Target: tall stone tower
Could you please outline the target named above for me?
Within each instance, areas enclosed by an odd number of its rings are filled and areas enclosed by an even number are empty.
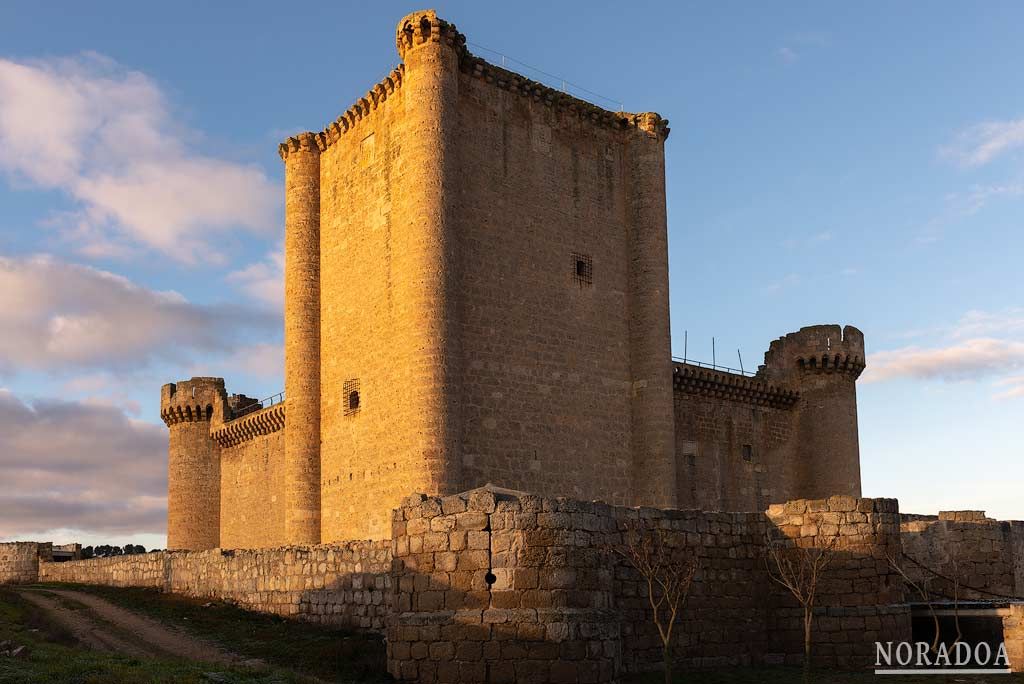
[[[278,150],[285,164],[285,392],[288,403],[288,428],[285,434],[285,533],[291,544],[314,544],[320,541],[320,209],[320,150],[313,133],[305,133],[290,140]]]
[[[801,498],[822,498],[838,494],[861,497],[861,484],[856,393],[856,380],[865,367],[864,335],[854,326],[818,325],[806,327],[772,342],[765,356],[764,371],[768,380],[796,389],[800,395],[795,438],[795,490]]]
[[[190,380],[166,384],[161,389],[161,417],[169,429],[168,476],[168,515],[167,548],[197,550],[219,547],[220,517],[220,449],[210,436],[210,424],[216,410],[223,416],[225,396],[224,380],[220,378],[195,377]]]
[[[609,112],[474,57],[456,28],[429,10],[403,17],[395,34],[401,64],[321,133],[296,135],[280,147],[286,166],[286,385],[288,420],[286,434],[289,516],[314,509],[313,477],[320,478],[321,540],[389,535],[388,510],[412,490],[444,495],[490,482],[548,494],[665,506],[676,502],[664,169],[667,122],[658,115]],[[311,519],[292,522],[296,542],[315,535]]]

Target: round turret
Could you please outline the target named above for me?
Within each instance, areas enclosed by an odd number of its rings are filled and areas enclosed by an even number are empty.
[[[224,422],[226,395],[223,378],[195,377],[190,380],[164,385],[161,390],[161,417],[169,429],[168,476],[168,513],[167,548],[195,550],[219,547],[220,521],[220,449],[210,437],[211,422]]]
[[[285,288],[284,318],[285,356],[285,388],[289,404],[289,426],[285,434],[285,535],[290,544],[315,544],[320,542],[320,187],[320,142],[315,134],[307,132],[288,139],[279,149],[285,164]]]
[[[758,374],[771,382],[798,390],[795,466],[795,497],[817,499],[839,494],[861,496],[861,486],[856,393],[856,381],[865,367],[864,334],[854,326],[818,325],[804,328],[772,342]]]

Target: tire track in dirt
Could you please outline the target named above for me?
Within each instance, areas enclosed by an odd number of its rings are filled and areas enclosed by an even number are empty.
[[[210,643],[184,633],[179,629],[114,605],[99,597],[86,593],[71,590],[55,589],[36,590],[23,588],[18,594],[44,611],[56,622],[69,631],[80,643],[94,649],[123,654],[135,657],[177,657],[191,661],[238,665],[259,666],[263,663],[224,650]],[[83,609],[71,608],[59,599],[63,599],[82,605]]]

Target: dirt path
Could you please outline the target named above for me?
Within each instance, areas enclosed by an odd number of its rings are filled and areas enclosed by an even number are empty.
[[[48,589],[44,590],[24,589],[19,591],[22,597],[47,612],[52,619],[69,631],[80,643],[94,649],[119,653],[135,657],[178,657],[192,661],[259,666],[260,662],[247,659],[189,635],[175,628],[116,606],[99,597],[86,593],[70,590]]]

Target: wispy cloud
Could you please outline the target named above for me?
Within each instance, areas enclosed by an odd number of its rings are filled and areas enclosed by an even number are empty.
[[[960,132],[954,141],[940,149],[940,155],[951,160],[964,167],[978,167],[990,163],[998,157],[1016,149],[1024,147],[1024,118],[1015,120],[983,122],[969,127]]]
[[[0,490],[0,538],[28,537],[71,524],[84,531],[101,534],[163,533],[166,519],[166,430],[161,426],[131,419],[117,408],[49,399],[27,403],[7,390],[0,390],[0,480],[4,485]]]
[[[889,351],[876,352],[869,357],[864,381],[873,382],[902,378],[955,381],[974,380],[990,377],[1024,367],[1024,343],[990,338],[977,338],[938,348],[922,348],[913,346]]]
[[[995,399],[1007,399],[1024,398],[1024,375],[1016,375],[1001,380],[995,383],[996,386],[1007,388],[994,395]]]
[[[770,294],[777,294],[785,290],[796,286],[800,284],[802,279],[800,275],[796,273],[790,273],[780,279],[770,283],[764,288],[764,291]]]
[[[93,256],[124,256],[130,245],[155,250],[181,262],[219,261],[225,256],[216,248],[218,237],[235,228],[267,234],[274,230],[280,194],[259,167],[227,161],[192,148],[199,135],[177,124],[162,90],[150,78],[95,53],[77,57],[17,62],[0,58],[0,167],[14,182],[62,190],[76,201],[76,210],[55,215],[54,221],[81,252]]]
[[[785,44],[776,50],[777,57],[787,64],[796,63],[806,51],[825,47],[829,45],[831,41],[828,35],[819,31],[806,31],[792,34],[787,37]]]
[[[965,192],[952,193],[946,197],[947,204],[954,213],[963,216],[969,216],[977,213],[993,201],[1003,198],[1012,198],[1024,196],[1024,183],[1012,183],[977,185],[973,186]]]
[[[872,353],[869,357],[867,367],[863,378],[865,382],[880,382],[902,378],[931,381],[962,382],[992,380],[993,387],[1004,388],[992,396],[998,400],[1024,396],[1024,375],[1019,374],[1024,365],[1024,309],[1012,308],[994,312],[975,310],[969,311],[951,326],[914,332],[915,337],[928,337],[940,340],[940,344],[929,347],[914,345]]]
[[[976,310],[968,311],[952,328],[950,332],[954,337],[963,338],[984,335],[1010,336],[1017,335],[1024,336],[1024,308],[1015,307],[995,312]]]
[[[796,50],[787,46],[783,46],[778,49],[776,54],[786,63],[794,63],[800,58]]]
[[[283,311],[284,299],[284,246],[281,242],[275,250],[271,252],[261,261],[249,265],[242,269],[230,273],[227,277],[228,281],[256,300],[279,312]]]
[[[236,306],[195,305],[176,292],[149,290],[115,274],[42,255],[24,258],[0,257],[0,330],[0,372],[12,373],[20,369],[59,371],[100,369],[126,371],[143,367],[158,359],[184,362],[196,352],[225,355],[233,352],[248,331],[275,332],[280,321],[277,315]]]

